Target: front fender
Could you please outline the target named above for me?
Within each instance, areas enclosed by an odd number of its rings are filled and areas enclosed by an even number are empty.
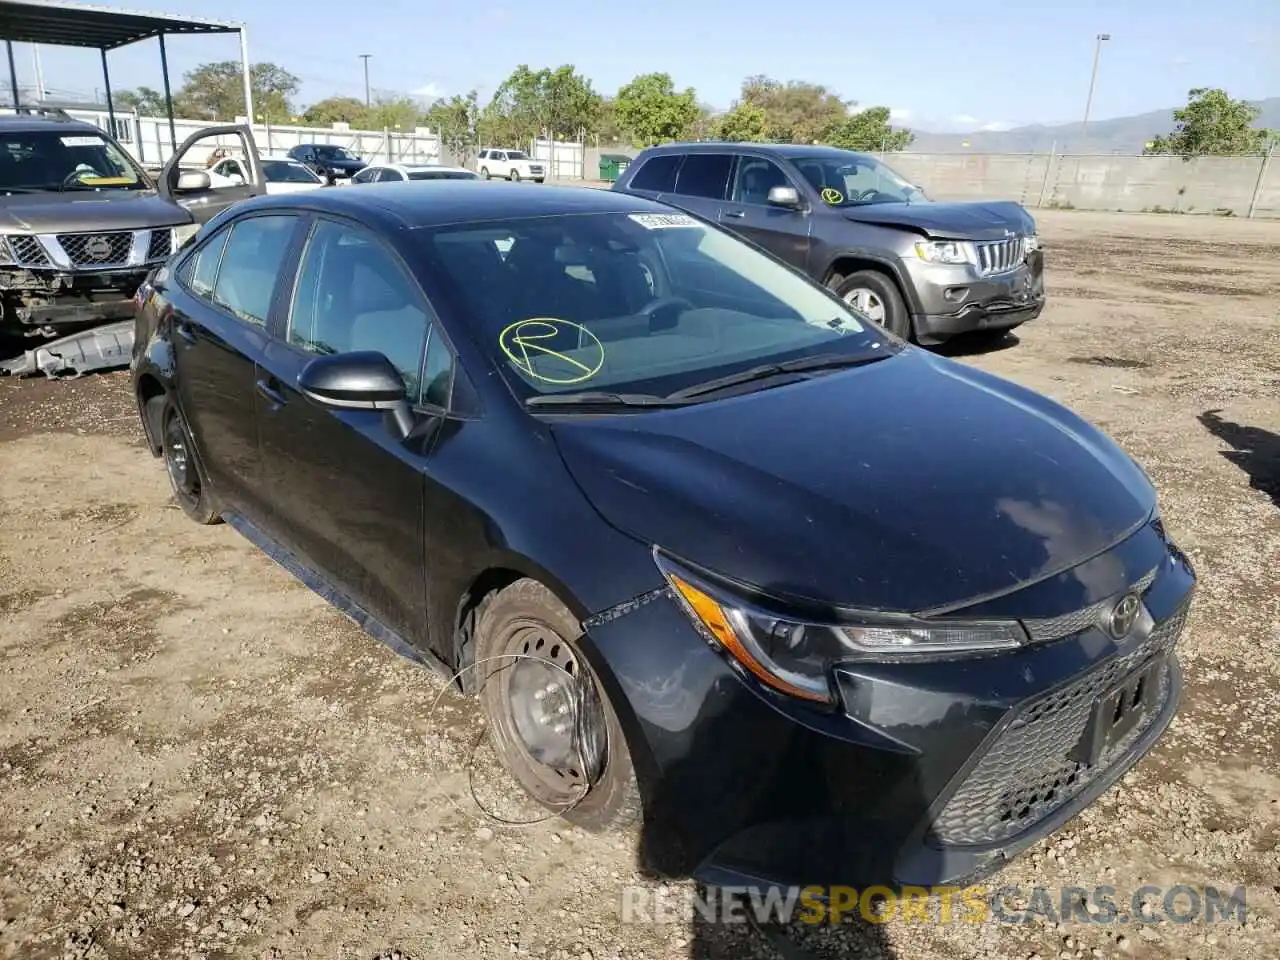
[[[860,260],[870,262],[893,277],[902,291],[910,314],[915,314],[921,312],[921,304],[913,283],[898,258],[880,248],[857,245],[843,245],[824,248],[821,255],[821,269],[816,272],[816,276],[822,278],[829,276],[834,265],[841,260],[848,259]]]

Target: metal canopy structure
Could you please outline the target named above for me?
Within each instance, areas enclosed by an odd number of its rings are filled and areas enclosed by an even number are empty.
[[[110,123],[114,128],[114,110],[107,59],[107,52],[147,39],[158,38],[171,138],[177,147],[165,38],[172,35],[239,34],[243,75],[246,116],[252,122],[253,110],[246,28],[242,23],[142,12],[60,0],[0,0],[0,38],[6,42],[13,108],[21,109],[12,42],[99,49],[101,55]]]

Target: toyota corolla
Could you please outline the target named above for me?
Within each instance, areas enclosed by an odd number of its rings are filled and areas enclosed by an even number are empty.
[[[650,200],[601,191],[440,182],[256,198],[224,211],[153,277],[138,317],[132,380],[150,450],[164,461],[179,505],[202,524],[224,519],[401,653],[437,667],[480,701],[499,757],[527,793],[572,821],[599,831],[641,820],[642,853],[661,869],[723,882],[948,883],[991,870],[1089,805],[1154,745],[1177,710],[1181,677],[1175,653],[1196,577],[1162,525],[1156,493],[1142,469],[1101,431],[1043,395],[896,340],[825,289],[742,239]]]

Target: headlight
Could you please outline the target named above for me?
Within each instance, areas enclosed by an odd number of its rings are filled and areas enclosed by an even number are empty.
[[[3,236],[0,236],[0,265],[15,265],[16,261],[8,242]]]
[[[976,255],[972,244],[965,241],[920,241],[915,244],[915,250],[919,258],[927,262],[945,264],[961,264],[976,263]]]
[[[1024,237],[1024,248],[1026,253],[1030,253],[1040,249],[1040,242],[1037,234],[1032,234]]]
[[[844,661],[888,661],[953,659],[977,653],[1017,649],[1027,637],[1018,622],[929,621],[904,615],[844,614],[839,622],[807,622],[772,612],[686,570],[655,549],[654,558],[681,605],[701,634],[743,669],[774,690],[812,702],[828,704],[834,701],[830,678],[831,665]]]

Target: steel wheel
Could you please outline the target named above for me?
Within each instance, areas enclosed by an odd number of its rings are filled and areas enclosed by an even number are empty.
[[[860,287],[846,292],[843,297],[844,301],[852,307],[879,325],[884,325],[886,314],[886,309],[884,304],[873,290]]]
[[[606,746],[605,721],[599,697],[589,673],[583,670],[571,645],[546,624],[524,621],[509,624],[501,645],[492,655],[498,658],[489,682],[498,686],[492,715],[494,744],[505,767],[535,800],[553,809],[569,808],[583,798],[603,769]]]

